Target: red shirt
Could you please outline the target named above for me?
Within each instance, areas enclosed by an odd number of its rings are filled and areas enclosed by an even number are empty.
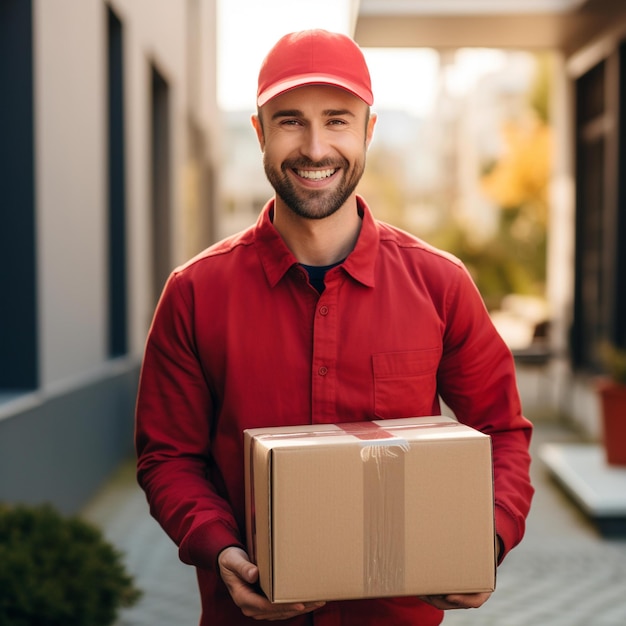
[[[245,522],[242,430],[250,427],[344,422],[440,414],[439,394],[460,421],[491,435],[493,444],[497,531],[507,552],[522,539],[533,490],[528,477],[531,424],[522,417],[512,356],[493,326],[478,292],[460,261],[393,227],[377,222],[359,197],[362,226],[356,247],[343,263],[326,273],[326,288],[320,296],[271,223],[273,203],[267,204],[254,227],[215,245],[172,273],[156,310],[146,346],[137,405],[136,436],[139,481],[146,492],[154,516],[179,547],[180,559],[197,567],[203,607],[202,625],[259,623],[241,616],[216,571],[217,554],[227,545],[243,545]],[[332,626],[383,624],[439,625],[442,612],[413,598],[329,603],[315,614],[315,625]],[[307,624],[308,616],[287,623]]]

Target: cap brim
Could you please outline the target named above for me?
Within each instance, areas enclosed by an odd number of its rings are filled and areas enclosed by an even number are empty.
[[[350,93],[359,98],[370,106],[373,104],[373,94],[369,90],[345,80],[330,76],[314,75],[308,75],[277,82],[257,95],[257,105],[262,106],[272,99],[290,90],[305,86],[316,85],[326,85],[340,88]]]

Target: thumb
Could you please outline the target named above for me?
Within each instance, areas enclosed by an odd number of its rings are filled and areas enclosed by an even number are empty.
[[[252,584],[256,582],[258,578],[258,568],[250,561],[246,552],[236,547],[226,548],[222,554],[222,564],[232,571],[237,573],[238,576],[246,582]]]
[[[242,576],[245,581],[251,584],[257,583],[258,577],[258,570],[257,566],[250,562],[246,562],[240,570]]]

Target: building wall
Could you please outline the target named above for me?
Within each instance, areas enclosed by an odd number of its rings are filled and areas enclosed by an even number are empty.
[[[52,3],[39,0],[34,5],[35,136],[38,293],[39,297],[40,381],[44,389],[96,368],[105,360],[106,306],[105,258],[106,162],[105,143],[106,99],[103,75],[105,67],[104,14],[102,1],[94,0],[78,3],[68,0]]]
[[[189,177],[190,163],[212,181],[220,148],[216,92],[216,0],[80,0],[32,0],[34,165],[37,350],[38,385],[32,389],[10,389],[0,383],[0,501],[53,502],[66,511],[77,511],[121,459],[132,453],[133,412],[141,357],[155,302],[153,289],[152,132],[152,67],[166,82],[169,96],[168,125],[169,229],[166,233],[170,269],[212,241],[211,220],[204,217],[200,233],[192,221],[198,214],[212,211],[217,190],[199,176]],[[127,321],[127,352],[114,358],[109,355],[108,136],[108,10],[112,10],[122,25]]]

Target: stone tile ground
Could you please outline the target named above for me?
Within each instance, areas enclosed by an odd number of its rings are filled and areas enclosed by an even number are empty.
[[[477,611],[450,612],[443,623],[447,626],[622,626],[626,623],[626,539],[605,540],[551,479],[540,460],[534,460],[532,471],[536,492],[524,540],[507,558],[498,571],[497,589],[490,601]],[[533,457],[537,459],[537,450],[546,442],[553,443],[575,441],[577,436],[556,422],[538,422],[533,445]]]

